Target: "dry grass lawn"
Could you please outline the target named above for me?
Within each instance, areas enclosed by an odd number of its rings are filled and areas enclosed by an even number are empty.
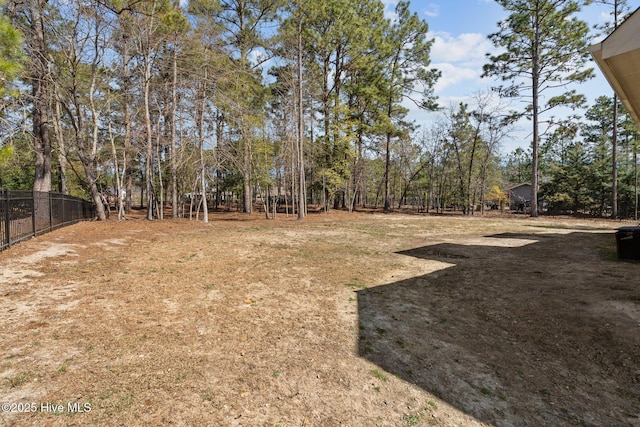
[[[271,221],[232,213],[213,214],[210,224],[186,220],[85,222],[21,243],[0,255],[0,401],[8,403],[0,414],[1,426],[429,426],[640,426],[640,264],[616,260],[614,231],[619,222],[513,217],[474,218],[334,212],[311,215],[301,222],[283,216]]]

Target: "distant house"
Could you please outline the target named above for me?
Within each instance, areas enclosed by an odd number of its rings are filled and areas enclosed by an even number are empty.
[[[509,206],[511,210],[522,211],[524,212],[530,206],[532,185],[529,183],[524,183],[512,187],[507,190],[509,197]]]

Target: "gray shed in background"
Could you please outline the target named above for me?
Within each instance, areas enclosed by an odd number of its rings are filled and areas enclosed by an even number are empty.
[[[529,183],[524,183],[512,187],[507,190],[509,195],[509,209],[514,210],[526,211],[526,208],[530,206],[532,185]]]

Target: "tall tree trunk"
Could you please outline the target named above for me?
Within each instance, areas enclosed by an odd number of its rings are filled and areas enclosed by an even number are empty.
[[[96,213],[99,220],[106,220],[106,215],[102,198],[102,194],[98,191],[97,180],[98,172],[97,161],[100,121],[100,114],[95,104],[95,95],[98,76],[98,66],[100,61],[99,54],[99,49],[98,28],[96,28],[96,35],[94,41],[94,57],[91,68],[91,82],[89,90],[89,106],[92,120],[91,127],[92,125],[90,152],[90,156],[83,161],[85,172],[89,181],[90,190],[96,207]],[[76,110],[80,116],[81,107],[76,103]],[[79,126],[81,133],[83,127]],[[73,97],[77,100],[77,96]]]
[[[44,20],[44,12],[46,1],[42,0],[30,0],[31,27],[30,42],[30,54],[32,63],[31,74],[31,79],[33,102],[33,128],[35,160],[35,168],[34,191],[51,192],[51,143],[49,131],[48,107],[49,103],[48,70],[48,55],[45,37]]]
[[[140,58],[141,68],[140,66],[142,84],[143,108],[143,119],[144,123],[146,148],[145,153],[145,180],[147,203],[147,207],[146,220],[154,220],[154,208],[157,204],[155,200],[156,196],[154,189],[154,166],[153,127],[151,113],[150,97],[152,76],[152,69],[154,61],[154,51],[156,48],[153,37],[154,30],[156,26],[156,16],[153,12],[147,19],[137,25],[136,36],[134,40],[135,48]],[[151,5],[156,5],[154,0]]]
[[[153,146],[152,127],[150,109],[150,95],[151,73],[150,55],[147,51],[144,66],[143,96],[144,98],[144,118],[146,133],[146,148],[145,173],[147,200],[147,209],[146,220],[154,220],[153,208],[154,204],[153,181]]]
[[[290,168],[291,172],[291,189],[292,211],[292,215],[296,213],[297,206],[296,182],[297,184],[296,171],[296,158],[297,154],[293,148],[290,152],[290,158],[291,164]]]
[[[301,220],[306,216],[306,188],[305,175],[304,152],[304,122],[303,99],[302,66],[302,19],[301,2],[298,0],[298,26],[297,49],[297,93],[298,97],[297,102],[297,113],[298,117],[297,124],[297,143],[298,165],[298,182],[299,186],[298,219]]]
[[[115,142],[115,138],[112,131],[111,123],[109,121],[108,126],[108,131],[114,165],[114,169],[116,193],[116,207],[118,220],[126,219],[125,212],[125,206],[126,192],[124,191],[123,184],[122,175],[120,171],[120,167],[118,161],[118,156]],[[122,166],[124,171],[126,168],[126,164]]]
[[[158,114],[158,121],[156,125],[157,132],[156,133],[156,153],[157,165],[158,183],[157,196],[155,197],[156,203],[158,207],[156,215],[158,219],[162,220],[164,217],[165,190],[164,186],[162,170],[161,151],[161,147],[164,151],[164,146],[162,145],[160,128],[161,126],[160,121],[162,120]]]
[[[220,165],[221,161],[220,154],[221,156],[221,151],[224,145],[223,137],[224,129],[223,130],[224,122],[224,115],[218,109],[216,112],[216,148],[215,152],[216,158],[216,199],[215,208],[217,209],[221,204],[221,199],[220,184],[222,181],[222,174]]]
[[[387,132],[386,138],[385,153],[385,163],[384,186],[384,211],[391,211],[390,196],[390,153],[391,133]]]
[[[53,125],[55,137],[57,144],[60,180],[59,185],[59,192],[62,194],[68,194],[66,170],[67,166],[67,153],[64,133],[62,129],[62,116],[60,102],[56,100],[57,101],[53,101],[55,106],[53,121]]]
[[[468,209],[468,205],[467,207],[468,199],[467,193],[468,195],[469,188],[465,188],[464,175],[462,163],[462,158],[460,152],[460,148],[458,145],[458,141],[456,137],[452,140],[455,151],[458,170],[459,180],[459,184],[461,195],[463,202],[463,214],[467,215]]]
[[[97,181],[97,170],[95,156],[87,152],[87,148],[90,148],[89,143],[83,136],[83,121],[81,116],[74,117],[69,107],[67,111],[71,118],[73,126],[75,138],[75,146],[86,177],[91,197],[96,209],[96,217],[100,220],[106,220],[106,214],[102,196],[98,188]],[[77,97],[73,97],[77,100],[74,109],[78,111]]]
[[[534,37],[532,57],[532,124],[533,128],[532,153],[532,167],[531,208],[530,217],[538,217],[538,201],[539,169],[539,81],[540,77],[539,72],[539,41],[540,39],[539,28],[534,28]],[[536,17],[536,26],[540,18]],[[536,13],[540,13],[538,10]]]
[[[386,133],[385,156],[385,188],[384,211],[391,211],[390,192],[390,149],[392,134],[390,128]],[[396,73],[396,69],[398,61],[398,56],[395,55],[392,65],[390,86],[387,101],[387,110],[386,112],[389,122],[387,126],[392,126],[393,106],[394,97],[393,96]]]
[[[243,212],[246,213],[251,214],[253,209],[253,201],[251,183],[251,144],[245,124],[243,122],[241,131],[242,133],[242,149],[243,157],[242,161],[243,187]],[[248,64],[248,49],[244,46],[240,46],[240,57],[243,64]],[[241,33],[245,31],[245,21],[244,8],[239,13],[239,29]]]
[[[478,124],[475,130],[473,137],[472,148],[469,162],[467,180],[467,198],[466,203],[468,211],[467,214],[469,215],[473,215],[475,209],[475,193],[474,196],[474,200],[471,202],[471,188],[473,169],[477,144],[479,138],[480,132],[480,123],[481,119],[478,119]]]
[[[612,207],[611,218],[616,220],[618,213],[618,177],[617,154],[618,118],[618,109],[617,96],[614,92],[613,99],[613,112],[612,151]],[[614,31],[618,26],[618,0],[614,0]]]
[[[245,133],[243,140],[243,212],[250,214],[252,213],[252,205],[253,201],[251,185],[251,149],[249,139]]]
[[[204,116],[206,105],[206,90],[205,83],[202,83],[201,99],[198,107],[197,118],[200,162],[200,178],[203,207],[203,222],[208,224],[208,208],[206,196],[206,165],[204,155]],[[207,71],[205,70],[205,81],[207,77]]]
[[[322,93],[323,115],[324,148],[325,150],[322,168],[323,198],[324,212],[328,211],[328,205],[330,202],[330,192],[326,182],[326,175],[325,171],[329,168],[332,162],[332,143],[330,139],[330,133],[331,129],[330,122],[330,92],[329,88],[330,66],[330,57],[326,55],[323,59],[323,80]]]
[[[171,146],[171,180],[172,202],[172,218],[178,218],[178,204],[177,173],[176,146],[176,129],[177,107],[177,57],[178,53],[175,44],[172,65],[173,76],[172,81],[172,100],[171,123]]]
[[[125,11],[118,16],[122,21],[123,32],[122,51],[122,68],[123,90],[123,98],[124,144],[123,161],[124,187],[126,193],[125,198],[125,212],[130,212],[132,208],[132,190],[133,170],[131,158],[133,157],[132,150],[131,127],[131,85],[129,67],[129,41],[124,18],[127,12]]]

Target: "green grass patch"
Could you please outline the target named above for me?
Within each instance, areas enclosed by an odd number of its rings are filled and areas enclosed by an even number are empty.
[[[481,387],[480,390],[480,392],[484,395],[489,396],[493,395],[492,394],[491,390],[485,387]]]
[[[403,420],[405,424],[410,426],[417,425],[420,423],[421,418],[419,414],[404,414],[403,416]]]
[[[25,373],[21,373],[16,376],[9,379],[8,382],[10,387],[13,388],[18,387],[28,382],[29,376]]]
[[[373,376],[382,381],[387,381],[387,376],[379,370],[377,369],[375,369],[371,371],[371,372]]]

